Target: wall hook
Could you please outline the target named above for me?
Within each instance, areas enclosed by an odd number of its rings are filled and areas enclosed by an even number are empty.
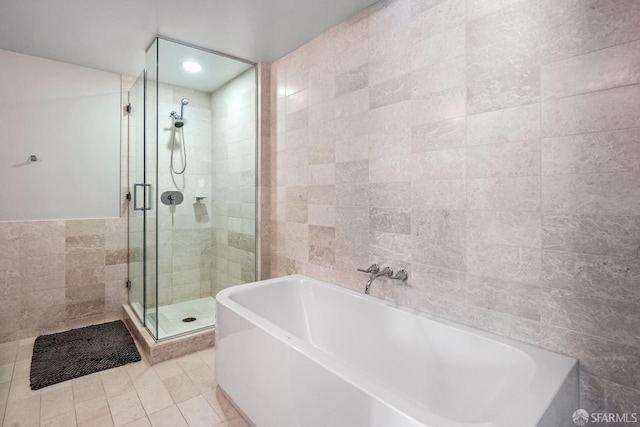
[[[36,155],[30,155],[30,161],[34,162],[38,160]]]

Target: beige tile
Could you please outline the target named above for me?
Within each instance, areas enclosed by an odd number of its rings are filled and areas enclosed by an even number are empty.
[[[633,84],[640,83],[640,41],[636,41],[615,46],[541,66],[541,87],[543,99],[557,98]]]
[[[76,415],[74,410],[49,418],[47,419],[42,419],[40,423],[40,427],[77,427]]]
[[[100,375],[101,374],[97,373],[77,378],[72,381],[73,398],[76,405],[85,401],[103,397],[105,397],[105,393],[103,387]]]
[[[467,195],[466,181],[463,179],[448,179],[444,180],[438,180],[416,181],[411,182],[411,205],[414,207],[429,207],[433,209],[451,209],[456,210],[465,208]]]
[[[469,275],[467,277],[468,303],[472,305],[513,315],[537,321],[540,321],[540,315],[542,300],[542,292],[539,286],[526,285],[515,282]]]
[[[640,411],[640,391],[627,388],[607,381],[605,390],[606,396],[606,409],[608,412],[624,414],[636,414]],[[618,426],[622,426],[629,423],[621,422]],[[626,416],[631,419],[630,415]]]
[[[466,111],[466,87],[458,87],[435,92],[421,98],[415,98],[411,100],[411,123],[413,126],[460,117],[464,116]]]
[[[382,256],[390,259],[407,261],[411,259],[411,238],[409,234],[387,233],[371,231],[369,233],[369,255]]]
[[[541,149],[539,140],[531,140],[533,141],[509,142],[509,143],[486,145],[467,148],[467,160],[466,164],[467,170],[467,176],[470,178],[482,178],[508,176],[526,176],[539,175],[541,166]]]
[[[542,177],[542,210],[549,213],[565,213],[615,215],[633,215],[640,211],[640,174],[634,173],[603,173],[598,174],[563,175],[547,176]]]
[[[369,109],[369,87],[364,87],[366,88],[351,92],[336,98],[333,101],[333,105],[334,119],[339,119],[365,112]]]
[[[544,215],[542,219],[543,241],[543,248],[547,250],[584,253],[622,257],[629,259],[637,259],[638,249],[638,242],[640,238],[640,217],[634,216],[567,215]]]
[[[309,209],[308,223],[311,225],[315,225],[332,227],[335,226],[335,207],[331,205],[309,205],[308,209]]]
[[[411,161],[412,181],[416,181],[432,179],[459,179],[465,177],[466,152],[464,148],[459,149],[432,151],[417,153],[411,156]]]
[[[479,145],[502,143],[517,141],[534,140],[538,139],[541,134],[540,125],[540,106],[535,104],[523,106],[488,112],[480,114],[470,115],[466,118],[466,134],[467,144],[472,146]]]
[[[468,243],[466,256],[467,258],[467,271],[474,275],[485,277],[501,279],[509,281],[516,281],[522,283],[535,285],[539,283],[541,272],[541,251],[537,249],[492,244],[476,243]]]
[[[41,395],[41,412],[40,414],[41,420],[47,420],[51,418],[57,418],[74,411],[74,402],[71,384],[64,385],[64,387],[52,390],[44,389]]]
[[[622,342],[636,346],[640,343],[640,339],[636,332],[640,326],[640,312],[638,304],[587,296],[583,294],[562,290],[550,290],[544,293],[544,303],[542,307],[542,321],[547,324],[563,328],[617,342]]]
[[[183,402],[196,396],[201,392],[198,387],[186,373],[182,373],[163,380],[163,383],[171,396],[174,402],[179,403]]]
[[[124,427],[151,427],[150,420],[146,417],[144,417],[137,420],[131,422],[123,426]]]
[[[28,378],[28,373],[27,376],[22,377],[21,379],[17,380],[15,374],[12,381],[9,393],[8,400],[9,404],[22,400],[29,398],[33,398],[37,397],[39,402],[40,395],[41,391],[39,390],[34,391],[30,389]]]
[[[447,0],[428,8],[424,5],[420,8],[416,7],[412,8],[412,32],[417,35],[428,37],[435,34],[441,33],[451,28],[464,23],[466,11],[465,1],[461,0]],[[422,9],[422,12],[417,11]]]
[[[513,4],[522,1],[520,0],[496,0],[491,2],[487,2],[483,0],[468,0],[466,5],[467,7],[466,9],[467,19],[470,20],[476,19],[485,15],[498,11],[507,7]]]
[[[369,179],[369,183],[409,182],[411,179],[411,171],[410,167],[411,163],[411,155],[396,155],[394,156],[380,157],[369,160],[369,169],[368,173]],[[362,182],[367,182],[364,178]]]
[[[167,360],[169,361],[162,362],[154,365],[153,368],[161,380],[164,380],[173,376],[178,375],[184,373],[183,369],[179,365],[176,360]]]
[[[250,423],[249,425],[241,416],[237,416],[233,418],[216,425],[215,427],[250,427]]]
[[[449,149],[465,145],[466,122],[464,117],[419,125],[411,128],[411,152],[416,153],[425,151]]]
[[[8,364],[0,366],[0,384],[8,383],[10,382],[12,378],[13,368],[13,364]]]
[[[545,348],[558,352],[563,351],[571,354],[579,360],[582,369],[594,376],[602,378],[607,378],[615,383],[635,389],[640,385],[640,354],[635,350],[637,347],[592,336],[553,326],[543,323],[541,345]]]
[[[218,415],[202,396],[198,396],[181,403],[178,406],[183,416],[187,421],[190,427],[211,427],[222,421]]]
[[[192,354],[187,356],[176,359],[176,361],[181,368],[185,371],[195,370],[207,366],[197,354]]]
[[[117,368],[100,372],[101,378],[105,393],[108,398],[134,391],[134,388],[127,372],[126,367]]]
[[[394,207],[401,208],[411,207],[411,184],[407,182],[403,183],[373,183],[357,188],[353,188],[353,191],[347,191],[343,193],[339,191],[338,196],[339,202],[347,204],[351,200],[359,200],[358,206],[368,206],[382,208],[390,208]]]
[[[633,85],[564,98],[542,102],[542,126],[544,136],[549,137],[578,134],[635,127],[640,126],[640,85]]]
[[[363,88],[368,85],[368,65],[365,64],[338,74],[335,76],[335,95],[340,96]]]
[[[382,82],[399,76],[406,73],[406,66],[410,61],[410,47],[411,35],[409,29],[404,26],[399,26],[392,29],[379,32],[369,38],[368,49],[369,47],[368,70],[368,84],[372,86]],[[394,6],[402,6],[404,2],[397,2]]]
[[[577,0],[558,2],[551,0],[541,0],[541,9],[543,18],[541,28],[541,55],[544,63],[555,61],[588,52],[593,51],[640,38],[640,13],[637,2],[631,0],[621,0],[602,3],[596,6]]]
[[[174,404],[173,400],[165,387],[162,383],[137,388],[137,393],[146,413],[150,414],[169,407]]]
[[[540,177],[513,177],[511,178],[503,178],[471,179],[467,180],[467,207],[472,210],[504,210],[527,211],[540,211]]]
[[[640,128],[620,130],[542,139],[542,173],[546,175],[621,172],[638,172],[640,168]]]
[[[536,212],[509,212],[471,211],[467,213],[466,233],[468,241],[496,244],[520,246],[524,247],[537,248],[541,247],[542,237],[542,221],[541,214]]]
[[[394,233],[409,234],[411,233],[411,210],[406,208],[371,208],[369,212],[369,224],[370,230],[374,231]]]
[[[467,268],[467,264],[464,241],[450,240],[419,240],[413,239],[411,243],[411,258],[404,259],[411,259],[412,262],[434,267],[458,271],[465,271]]]
[[[629,302],[640,303],[640,289],[637,285],[640,281],[640,265],[632,258],[624,258],[609,256],[549,251],[544,250],[542,260],[542,273],[541,282],[543,286],[558,289],[564,289],[589,295],[606,298],[610,298]]]
[[[539,1],[532,0],[519,2],[494,13],[472,21],[467,24],[467,47],[468,79],[469,83],[490,79],[504,74],[505,70],[513,69],[512,67],[524,66],[525,69],[537,65],[539,50]]]
[[[413,33],[411,43],[411,54],[410,65],[412,70],[422,68],[465,54],[465,25],[461,25],[444,32],[425,39],[423,34]]]
[[[468,318],[464,321],[471,326],[477,328],[503,336],[528,343],[538,345],[542,335],[540,323],[523,317],[515,316],[497,311],[471,306],[469,307]]]
[[[39,424],[40,420],[40,395],[36,395],[12,402],[7,403],[4,421],[4,425],[9,426],[17,425],[18,426],[24,425],[25,426],[34,426]]]
[[[415,70],[410,75],[411,98],[418,98],[440,91],[457,87],[465,86],[466,82],[466,61],[464,56],[460,56],[431,66]]]
[[[65,221],[66,236],[69,237],[85,236],[90,235],[100,235],[105,233],[106,228],[106,224],[104,219],[89,219],[85,220],[69,220]]]
[[[411,83],[408,75],[401,75],[373,86],[369,90],[369,108],[374,109],[408,100],[411,96]]]
[[[145,412],[135,391],[129,392],[108,398],[109,407],[115,426],[121,426],[145,416]]]
[[[189,427],[177,406],[175,405],[165,409],[149,415],[149,419],[153,427]]]
[[[78,427],[90,427],[94,426],[107,427],[113,427],[113,423],[106,397],[100,397],[76,404],[75,408]]]

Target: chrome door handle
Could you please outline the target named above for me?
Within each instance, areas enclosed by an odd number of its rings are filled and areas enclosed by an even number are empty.
[[[134,204],[133,209],[138,211],[151,210],[151,204],[150,200],[151,194],[151,184],[134,184],[133,198]],[[138,188],[142,188],[143,192],[142,199],[142,206],[138,206]]]

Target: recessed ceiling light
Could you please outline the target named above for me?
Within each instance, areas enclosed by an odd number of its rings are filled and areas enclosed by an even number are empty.
[[[189,61],[185,61],[187,62],[183,62],[183,67],[186,71],[193,72],[198,72],[202,69],[201,65],[195,62]]]

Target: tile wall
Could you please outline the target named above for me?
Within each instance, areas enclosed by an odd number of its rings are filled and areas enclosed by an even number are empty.
[[[212,279],[211,296],[228,286],[255,281],[256,244],[256,69],[251,68],[211,94],[213,141],[213,186],[212,193],[213,225],[211,237],[213,242]]]
[[[157,207],[158,221],[158,302],[160,306],[199,298],[211,295],[211,255],[212,243],[209,231],[212,226],[211,216],[212,202],[212,109],[210,93],[161,83],[159,87],[158,118],[158,184],[159,196],[166,191],[181,191],[184,197],[184,202],[176,206],[163,205],[159,200]],[[173,148],[174,170],[180,172],[183,168],[182,131],[176,133],[176,144],[172,144],[174,133],[170,116],[171,110],[180,113],[181,101],[185,97],[190,103],[184,107],[185,126],[183,127],[186,150],[186,168],[183,174],[172,173],[170,167],[171,152]],[[200,201],[196,201],[196,197],[205,197]],[[151,164],[147,166],[153,169],[155,165]]]
[[[368,276],[354,271],[374,262],[408,270],[411,278],[405,286],[382,280],[374,284],[373,295],[576,357],[581,361],[581,405],[588,410],[637,411],[640,400],[640,34],[640,3],[633,0],[588,1],[584,0],[389,0],[380,2],[272,64],[271,197],[271,276],[302,273],[361,291]]]
[[[127,277],[127,204],[123,196],[120,203],[120,218],[105,218],[81,220],[65,220],[0,222],[0,343],[47,333],[90,325],[120,318],[121,307],[128,300],[125,284]],[[127,126],[126,115],[123,109],[121,127],[121,195],[127,192]],[[132,78],[123,75],[121,83],[122,105],[127,104],[127,93],[133,82]]]

